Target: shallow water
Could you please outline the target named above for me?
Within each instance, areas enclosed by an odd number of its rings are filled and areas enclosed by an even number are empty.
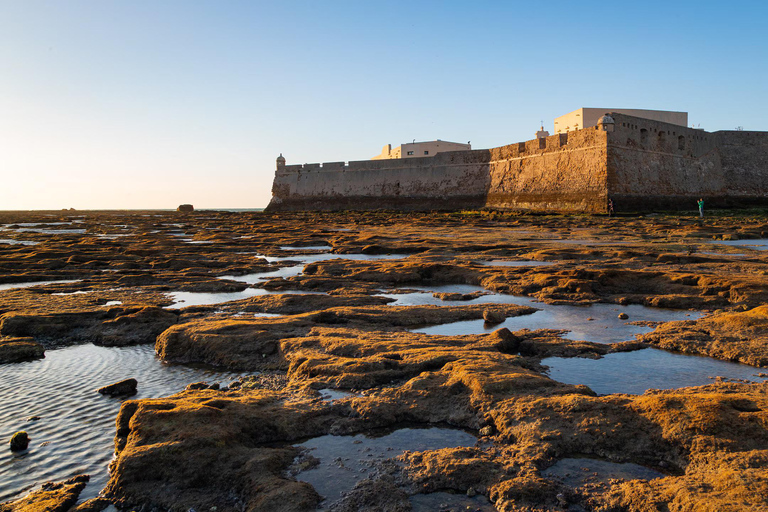
[[[460,293],[465,294],[477,292],[489,292],[481,286],[460,284],[440,285],[428,287],[414,286],[405,287],[408,289],[421,291],[404,293],[384,293],[376,295],[396,299],[387,305],[394,306],[407,306],[426,305],[449,306],[494,303],[530,305],[534,301],[526,297],[492,293],[488,293],[474,299],[454,301],[441,299],[433,296],[433,293]]]
[[[248,274],[240,275],[239,276],[233,275],[220,276],[219,279],[223,279],[244,282],[250,284],[255,284],[273,278],[287,278],[296,276],[301,274],[305,265],[301,264],[301,265],[288,266],[272,271]]]
[[[30,241],[26,241],[11,239],[0,239],[0,244],[17,245],[23,245],[27,246],[38,245],[39,243],[40,242]]]
[[[413,512],[497,512],[496,507],[491,503],[487,497],[480,495],[469,497],[465,495],[442,492],[434,492],[436,493],[412,495],[409,499]]]
[[[29,222],[25,223],[5,224],[3,227],[6,229],[15,229],[10,226],[15,226],[24,228],[29,227],[43,226],[43,225],[47,226],[60,225],[68,225],[72,222]],[[72,221],[75,222],[83,222],[81,221]]]
[[[481,261],[477,263],[487,266],[502,266],[509,267],[532,266],[547,266],[556,264],[555,262],[551,262],[534,260],[491,260],[487,261]]]
[[[636,479],[643,480],[650,480],[665,477],[662,473],[634,463],[616,463],[596,459],[582,458],[567,458],[560,460],[550,467],[541,472],[543,477],[556,479],[570,487],[580,487],[589,483],[606,482],[611,479],[620,478],[630,480]]]
[[[306,263],[305,264],[336,259],[344,259],[356,261],[382,260],[397,259],[402,259],[411,256],[407,254],[380,254],[376,255],[354,254],[320,253],[315,254],[278,257],[257,255],[258,258],[263,258],[270,262],[294,261]]]
[[[282,294],[318,294],[325,295],[325,292],[308,291],[286,290],[272,291],[259,288],[248,288],[238,292],[225,292],[217,293],[195,292],[173,292],[168,294],[175,302],[171,305],[166,307],[170,309],[177,309],[192,306],[196,306],[217,304],[234,301],[256,296]]]
[[[116,415],[124,398],[112,398],[96,393],[97,388],[131,377],[138,379],[138,394],[127,398],[154,398],[169,395],[183,390],[188,383],[199,381],[219,381],[226,383],[239,377],[241,373],[221,372],[162,363],[155,355],[153,345],[118,348],[97,347],[89,344],[47,351],[45,359],[21,363],[0,365],[0,439],[6,441],[15,431],[26,430],[32,440],[27,451],[14,454],[5,446],[0,452],[0,501],[8,500],[50,480],[60,481],[82,473],[91,474],[91,480],[81,496],[81,500],[92,498],[103,488],[108,479],[107,466],[112,458]],[[39,420],[27,421],[31,416],[40,416]]]
[[[44,281],[14,283],[0,284],[0,291],[4,290],[20,288],[24,288],[52,284],[67,284],[76,283],[82,280],[66,280]]]
[[[600,359],[550,357],[543,359],[540,363],[549,366],[548,376],[554,380],[568,384],[584,384],[599,394],[625,393],[630,394],[641,394],[650,389],[674,389],[683,387],[704,385],[714,382],[713,377],[719,376],[731,379],[745,379],[756,382],[761,382],[766,380],[755,375],[766,370],[757,367],[699,356],[684,355],[652,348],[634,351],[608,354]]]
[[[355,396],[355,393],[347,391],[333,389],[327,388],[322,389],[317,390],[320,394],[322,400],[327,401],[333,401]]]
[[[313,246],[280,246],[280,250],[287,251],[300,251],[304,250],[323,251],[328,251],[332,250],[332,246],[328,245],[315,245]]]
[[[353,436],[338,436],[326,435],[305,442],[298,446],[312,450],[311,455],[319,459],[321,463],[315,468],[303,471],[296,475],[297,479],[311,484],[319,494],[325,498],[319,509],[322,510],[354,487],[357,482],[373,476],[376,472],[376,462],[399,456],[406,450],[415,451],[433,450],[451,447],[473,447],[478,438],[461,430],[441,428],[415,429],[405,428],[380,437],[368,437],[361,434]]]
[[[83,234],[88,230],[79,228],[65,229],[56,229],[34,228],[17,228],[12,231],[21,232],[29,232],[45,234]]]
[[[749,248],[757,250],[768,250],[768,239],[746,239],[742,240],[720,241],[710,242],[714,244],[734,246],[743,247]]]
[[[483,319],[457,322],[416,329],[411,331],[437,335],[456,335],[489,333],[504,326],[512,331],[526,328],[531,330],[542,329],[567,329],[571,331],[563,336],[568,339],[588,341],[600,343],[611,343],[630,340],[636,335],[650,332],[655,328],[626,324],[633,321],[653,321],[664,322],[678,320],[691,320],[700,317],[701,313],[682,310],[673,310],[649,307],[638,305],[621,306],[612,304],[594,304],[590,306],[553,305],[533,302],[529,298],[527,302],[512,302],[518,304],[530,305],[541,310],[532,314],[508,318],[503,323],[490,325],[485,323]],[[629,318],[623,321],[617,317],[621,313],[626,313]]]

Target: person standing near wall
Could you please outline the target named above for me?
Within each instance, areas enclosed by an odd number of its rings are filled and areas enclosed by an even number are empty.
[[[698,203],[699,212],[699,216],[703,218],[703,214],[704,202],[703,198],[700,198],[697,203]]]
[[[609,217],[612,217],[614,214],[614,205],[612,199],[609,199],[608,202],[608,213]]]

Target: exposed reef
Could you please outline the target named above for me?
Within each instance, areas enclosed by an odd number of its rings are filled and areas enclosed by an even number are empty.
[[[218,511],[411,510],[414,495],[439,492],[486,499],[501,512],[768,510],[768,381],[768,251],[712,242],[768,238],[768,220],[763,214],[704,218],[664,215],[643,217],[529,216],[483,212],[440,214],[365,213],[281,215],[195,211],[190,213],[104,212],[0,213],[1,237],[36,243],[0,245],[0,363],[14,364],[72,344],[91,343],[113,347],[153,343],[159,357],[170,363],[208,365],[258,374],[228,382],[195,383],[171,397],[125,401],[116,420],[115,450],[109,482],[101,496],[74,510],[101,510],[111,503],[122,510]],[[650,389],[641,394],[597,394],[586,385],[561,383],[549,377],[545,357],[601,359],[636,350],[677,352],[754,365],[754,377],[737,382],[712,375],[706,385],[676,389]],[[302,443],[324,435],[374,435],[435,427],[457,429],[479,438],[475,445],[399,451],[349,475],[350,491],[338,500],[323,496],[300,476],[318,466]],[[570,307],[590,323],[596,306],[608,307],[612,319],[631,311],[620,326],[644,328],[644,334],[599,341],[571,336],[575,322],[562,321],[543,329],[535,321],[558,307]],[[608,477],[577,484],[551,476],[547,470],[560,461],[580,458],[640,465],[659,477]],[[28,510],[55,490],[71,508],[85,482],[73,481],[0,504],[0,510]],[[466,336],[425,334],[420,327],[476,321],[481,327]],[[640,317],[641,306],[682,310],[683,321],[659,322]],[[522,327],[506,329],[499,323],[512,319]]]

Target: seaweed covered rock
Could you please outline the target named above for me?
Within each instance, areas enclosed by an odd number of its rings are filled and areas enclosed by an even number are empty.
[[[79,475],[61,483],[49,482],[44,484],[37,490],[18,500],[4,503],[0,503],[0,512],[67,512],[77,501],[79,495],[86,485],[89,479],[89,475]]]
[[[20,338],[7,337],[0,339],[0,364],[5,363],[13,363],[43,358],[45,350],[43,346],[35,342],[33,338],[26,337]]]

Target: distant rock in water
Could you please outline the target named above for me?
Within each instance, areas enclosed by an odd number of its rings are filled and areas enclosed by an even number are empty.
[[[102,394],[113,396],[124,395],[131,395],[136,393],[137,389],[137,379],[130,378],[101,388],[100,387],[97,391]]]
[[[177,211],[185,213],[189,213],[194,211],[194,208],[192,204],[182,204],[177,207]]]
[[[491,309],[485,309],[483,312],[483,318],[487,323],[492,324],[496,324],[504,322],[506,320],[506,316],[503,312]]]
[[[10,449],[13,451],[22,451],[28,448],[29,441],[29,437],[26,431],[19,431],[12,436],[10,440]]]

